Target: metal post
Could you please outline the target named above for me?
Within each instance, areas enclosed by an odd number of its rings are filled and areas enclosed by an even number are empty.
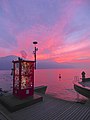
[[[35,40],[33,43],[35,46],[35,50],[33,51],[34,55],[35,63],[35,70],[36,68],[36,51],[39,49],[37,48],[36,47],[37,42]]]
[[[36,68],[36,46],[35,48],[35,70]]]

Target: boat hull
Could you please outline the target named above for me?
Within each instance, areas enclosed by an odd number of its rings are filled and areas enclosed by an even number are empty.
[[[90,98],[90,88],[85,86],[78,83],[75,83],[74,85],[74,89],[80,94],[88,98]]]
[[[45,94],[47,87],[48,86],[39,86],[34,88],[34,92],[39,93]]]

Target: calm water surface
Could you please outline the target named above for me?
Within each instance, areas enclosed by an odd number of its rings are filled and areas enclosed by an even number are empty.
[[[78,77],[76,78],[78,78],[80,82],[81,78],[80,80],[81,76],[81,71],[82,73],[83,69],[38,69],[36,70],[35,71],[34,77],[35,79],[35,86],[43,85],[47,85],[48,87],[46,93],[47,94],[49,94],[55,97],[62,99],[74,101],[77,99],[77,94],[74,89],[73,86],[73,82],[77,79],[75,79],[77,75]],[[0,73],[0,87],[4,89],[2,90],[12,90],[12,76],[10,75],[11,73],[11,71],[7,70],[1,70]],[[84,69],[84,70],[86,73],[86,77],[90,77],[90,72],[89,72],[90,70],[88,69]],[[86,98],[80,95],[79,98],[82,99],[86,99]],[[61,78],[59,78],[59,74],[61,74]]]

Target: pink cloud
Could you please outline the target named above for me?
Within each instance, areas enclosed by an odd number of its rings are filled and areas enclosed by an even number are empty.
[[[15,38],[17,43],[17,46],[10,51],[11,50],[7,49],[0,48],[0,50],[1,52],[2,50],[4,55],[9,54],[13,54],[18,56],[22,56],[21,55],[20,51],[25,50],[27,54],[29,59],[33,59],[33,54],[32,54],[34,49],[33,45],[33,41],[38,41],[38,45],[37,46],[39,49],[37,53],[37,56],[38,60],[51,59],[57,62],[67,62],[83,60],[79,58],[81,58],[90,57],[89,53],[88,50],[89,52],[90,43],[88,37],[89,35],[90,34],[85,32],[80,38],[77,38],[78,40],[74,42],[66,42],[67,37],[69,38],[67,35],[76,31],[77,31],[77,33],[82,30],[83,26],[82,25],[76,26],[72,28],[68,31],[65,33],[66,28],[69,28],[72,20],[74,19],[74,16],[78,8],[84,4],[86,2],[82,0],[71,0],[69,4],[62,9],[62,14],[59,15],[57,22],[52,25],[54,26],[46,26],[46,24],[35,23],[31,28],[19,30],[18,24],[14,22],[10,19],[7,20],[7,24],[5,21],[6,30],[10,33],[8,34],[14,35]],[[2,2],[3,6],[3,10],[5,14],[5,17],[10,16],[11,12],[10,11],[11,9],[8,3],[8,0]],[[0,54],[2,57],[2,52]],[[74,37],[73,38],[74,40]]]
[[[7,53],[9,56],[11,52],[10,51],[8,48],[4,48],[0,47],[0,56],[7,56]]]

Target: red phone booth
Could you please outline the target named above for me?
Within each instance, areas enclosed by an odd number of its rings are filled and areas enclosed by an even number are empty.
[[[31,61],[23,60],[19,58],[17,61],[12,61],[13,63],[13,95],[14,95],[20,98],[25,98],[29,96],[33,96],[34,92],[34,61]]]

